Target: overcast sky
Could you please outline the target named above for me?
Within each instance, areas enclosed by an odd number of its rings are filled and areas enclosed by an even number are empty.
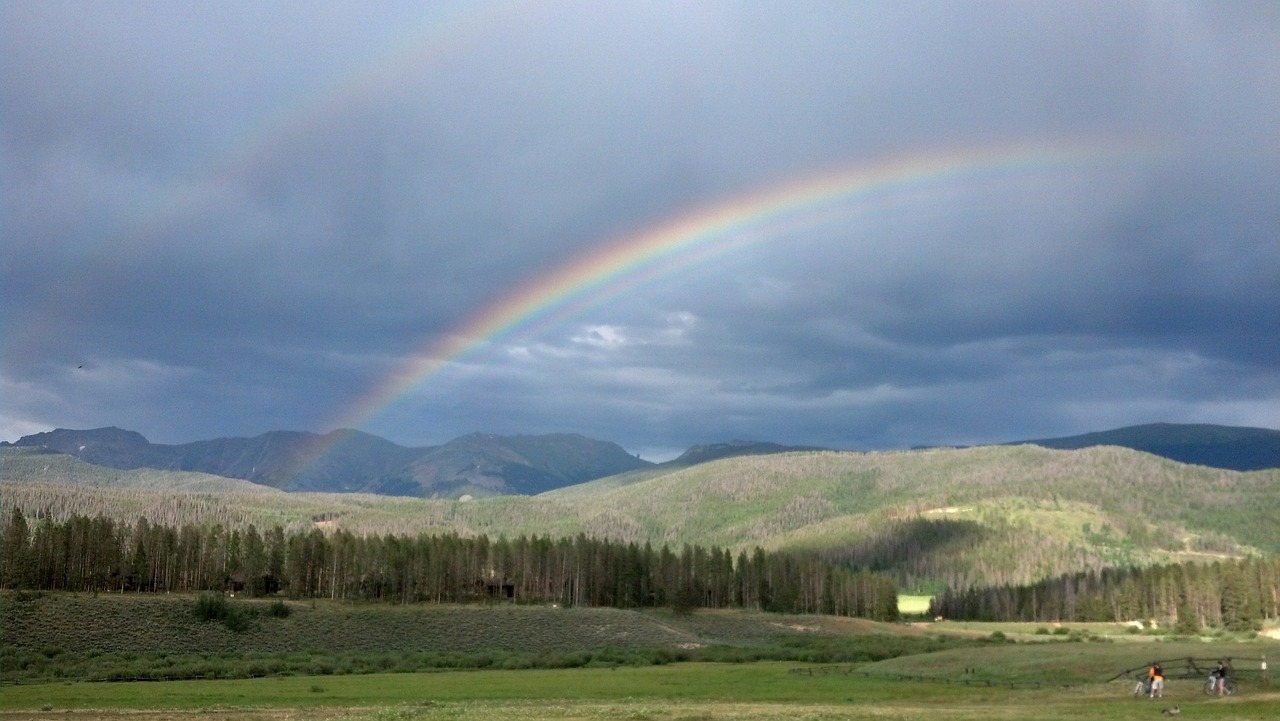
[[[434,445],[466,433],[581,433],[660,461],[695,443],[748,439],[855,449],[979,443],[1063,435],[1156,421],[1280,427],[1280,3],[1270,2],[605,2],[190,2],[3,2],[0,21],[2,181],[0,440],[51,429],[123,426],[160,443],[352,425],[406,445]],[[593,295],[545,294],[546,314],[520,322],[519,299],[582,260],[716,210],[743,215],[709,257],[672,259],[598,285]],[[750,222],[754,199],[784,198],[819,177],[865,177],[862,194],[809,207],[780,201],[773,223]],[[504,333],[466,336],[504,307],[514,309]],[[899,182],[880,182],[887,168],[906,168]]]

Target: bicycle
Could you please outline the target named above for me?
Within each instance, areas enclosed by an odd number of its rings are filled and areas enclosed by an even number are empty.
[[[1204,688],[1204,694],[1214,696],[1219,694],[1218,684],[1219,678],[1218,673],[1211,673]],[[1235,683],[1233,677],[1229,675],[1223,679],[1223,695],[1232,695],[1235,691]]]
[[[1138,697],[1149,696],[1151,691],[1151,682],[1149,677],[1145,676],[1139,676],[1137,679],[1137,683],[1133,693],[1133,697]]]

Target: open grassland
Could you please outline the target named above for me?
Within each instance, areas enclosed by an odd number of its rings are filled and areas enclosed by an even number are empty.
[[[1258,680],[1259,661],[1264,655],[1274,659],[1280,652],[1280,644],[1269,641],[1226,641],[1215,639],[1175,639],[1150,643],[1086,641],[1043,645],[1032,642],[1020,643],[989,644],[977,651],[954,649],[888,659],[869,666],[876,674],[949,682],[963,681],[1006,683],[1041,682],[1048,685],[1089,683],[1108,680],[1127,670],[1141,669],[1156,659],[1162,662],[1171,678],[1170,683],[1200,690],[1216,660],[1229,658],[1244,683]],[[1204,675],[1188,670],[1187,659],[1195,659],[1196,666],[1207,669]],[[1179,680],[1183,674],[1194,678]]]
[[[711,611],[681,614],[665,610],[630,611],[615,609],[504,605],[478,606],[355,604],[328,602],[230,601],[236,623],[198,619],[195,596],[47,593],[4,594],[0,665],[5,682],[31,683],[52,680],[158,680],[305,675],[340,675],[456,668],[550,668],[652,665],[694,660],[745,662],[761,660],[832,663],[861,662],[979,643],[971,639],[939,637],[911,627],[838,617]]]
[[[306,718],[363,721],[501,720],[522,719],[576,720],[597,719],[774,720],[883,719],[955,721],[1158,718],[1162,707],[1177,704],[1188,718],[1274,721],[1280,692],[1258,686],[1226,699],[1206,698],[1195,684],[1171,682],[1165,700],[1133,699],[1124,683],[1092,683],[1066,688],[1051,685],[1040,689],[917,682],[861,673],[875,670],[875,664],[846,673],[795,673],[803,667],[779,663],[689,664],[637,668],[456,672],[311,678],[288,677],[221,681],[181,681],[161,683],[58,684],[6,687],[0,705],[0,719],[193,719],[209,720]],[[1000,665],[1004,657],[985,657],[985,650],[973,662],[986,668]]]
[[[193,616],[197,598],[154,595],[6,594],[3,599],[4,682],[0,689],[0,721],[59,718],[79,721],[185,719],[205,721],[307,719],[362,721],[649,719],[794,721],[806,719],[999,720],[1156,718],[1162,707],[1177,703],[1189,719],[1275,720],[1280,693],[1257,678],[1257,658],[1280,658],[1280,641],[1263,637],[1189,639],[1131,634],[1118,624],[1068,624],[1050,629],[1028,624],[929,623],[885,624],[846,618],[737,612],[630,611],[509,606],[481,607],[290,602],[285,617],[267,614],[273,602],[235,600],[242,611],[261,607],[239,631]],[[1226,699],[1205,697],[1201,678],[1171,678],[1164,701],[1133,698],[1127,672],[1155,659],[1172,660],[1233,657],[1242,681],[1239,694]],[[185,680],[89,683],[90,678],[177,678]]]

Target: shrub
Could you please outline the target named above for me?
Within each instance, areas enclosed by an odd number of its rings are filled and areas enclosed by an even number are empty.
[[[193,613],[196,619],[201,622],[220,621],[227,617],[231,612],[231,607],[226,598],[220,595],[204,593],[197,598]]]
[[[501,669],[510,670],[528,669],[534,667],[533,659],[526,655],[516,655],[505,658],[501,665]]]
[[[233,605],[221,594],[203,593],[197,599],[193,611],[194,616],[199,622],[220,621],[230,630],[238,633],[248,630],[251,626],[251,620],[253,613],[239,608]]]
[[[251,627],[250,615],[233,608],[226,617],[222,619],[225,626],[230,630],[237,633],[243,632],[247,630]]]
[[[286,618],[290,615],[291,610],[287,604],[281,600],[276,600],[267,607],[267,615],[274,618]]]

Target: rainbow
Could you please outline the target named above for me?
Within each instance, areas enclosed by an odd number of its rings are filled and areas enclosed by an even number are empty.
[[[475,43],[496,26],[515,24],[522,16],[538,12],[538,5],[527,0],[469,0],[451,5],[443,2],[427,4],[418,19],[407,24],[362,62],[353,62],[348,70],[283,100],[242,132],[228,149],[217,156],[220,173],[248,167],[270,153],[279,139],[296,133],[316,119],[368,104],[398,81],[408,76],[419,76]]]
[[[330,428],[358,428],[377,416],[410,392],[440,377],[448,369],[477,361],[487,351],[496,352],[521,339],[527,339],[633,289],[718,257],[841,219],[866,215],[879,210],[926,202],[935,196],[1013,173],[1049,173],[1094,164],[1107,159],[1145,154],[1146,148],[1132,144],[1057,141],[927,154],[900,158],[873,165],[829,173],[735,197],[680,215],[634,234],[618,238],[494,300],[451,331],[431,341],[336,418]],[[313,457],[304,472],[320,459]]]

